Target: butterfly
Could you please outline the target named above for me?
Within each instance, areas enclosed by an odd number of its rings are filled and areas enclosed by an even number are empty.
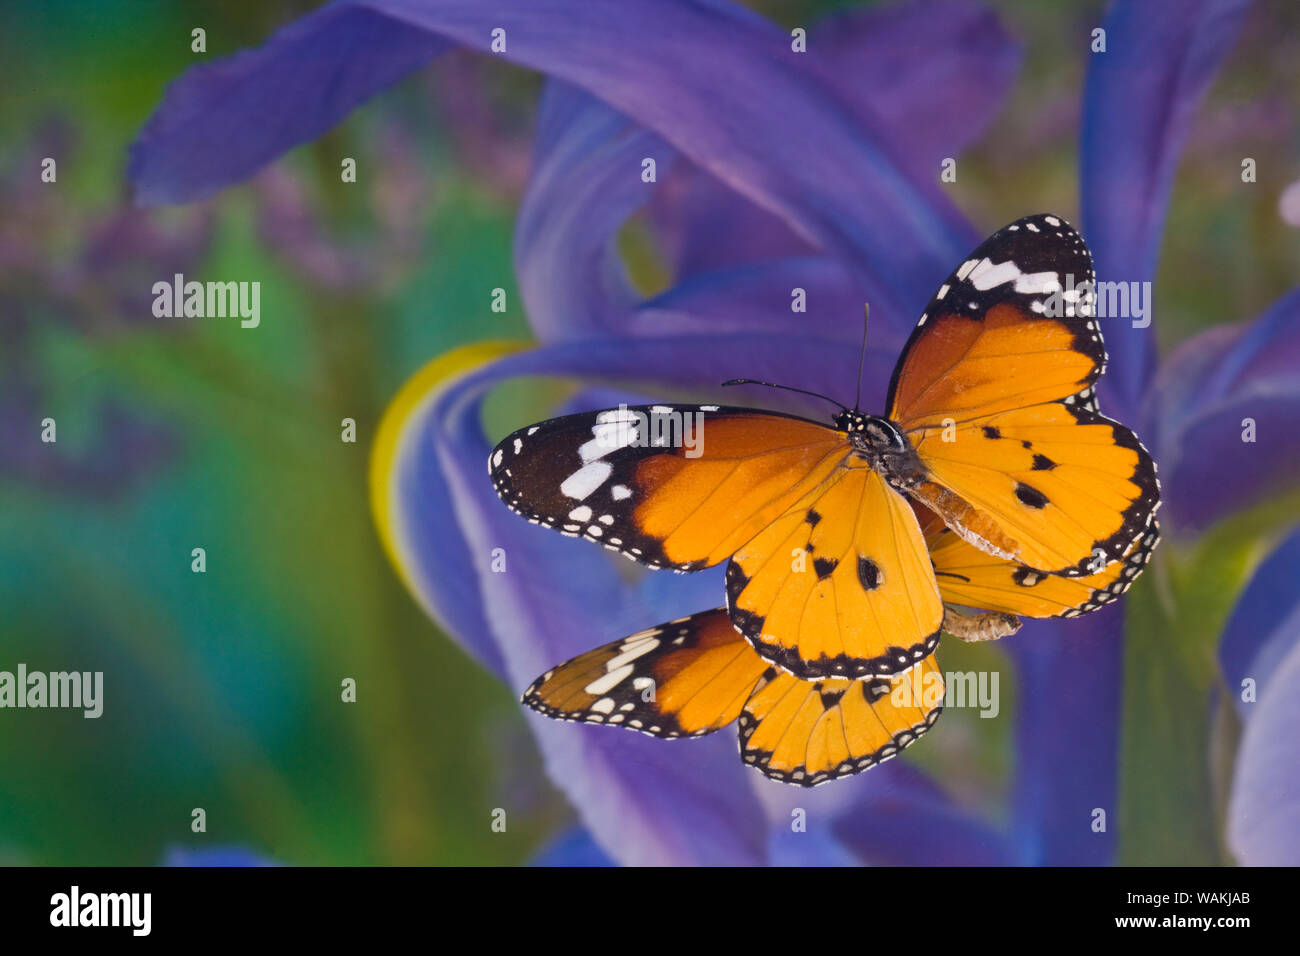
[[[1097,410],[1094,388],[1107,358],[1095,317],[1092,258],[1080,235],[1060,217],[1036,214],[999,229],[967,257],[939,288],[915,327],[892,374],[884,417],[842,407],[829,424],[778,412],[715,405],[622,407],[552,419],[514,432],[492,450],[488,468],[495,490],[508,506],[537,523],[592,540],[652,567],[692,571],[726,562],[727,613],[732,624],[762,658],[801,680],[888,677],[928,659],[937,646],[946,612],[914,503],[922,505],[972,549],[1024,568],[1024,581],[1090,578],[1141,550],[1160,502],[1155,463],[1132,431]],[[800,553],[813,573],[794,570]]]
[[[768,777],[809,787],[864,770],[899,753],[931,728],[941,713],[945,687],[934,654],[906,673],[889,678],[800,680],[770,664],[736,631],[725,608],[717,608],[654,627],[591,650],[546,672],[525,691],[521,702],[548,717],[622,727],[660,738],[699,737],[738,722],[741,759]],[[1037,616],[1067,616],[1095,609],[1116,599],[1132,582],[1154,548],[1158,534],[1153,526],[1122,561],[1084,579],[1037,575],[1026,568],[985,554],[951,533],[936,516],[917,505],[945,605],[944,629],[974,641],[1012,634],[1020,625],[1016,613]],[[957,605],[994,610],[958,610]]]

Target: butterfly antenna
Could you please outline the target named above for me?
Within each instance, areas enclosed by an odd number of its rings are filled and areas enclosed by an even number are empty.
[[[821,399],[830,402],[842,411],[847,410],[842,404],[827,396],[814,392],[790,386],[744,378],[725,381],[721,383],[723,387],[752,384],[800,393]]]
[[[864,305],[864,325],[857,380],[854,410],[860,409],[860,396],[865,357],[867,338],[867,329],[869,321],[869,302]]]

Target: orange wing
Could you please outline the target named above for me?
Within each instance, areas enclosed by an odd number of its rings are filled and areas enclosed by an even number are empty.
[[[995,232],[950,275],[926,309],[905,346],[892,377],[887,404],[889,418],[908,426],[941,425],[945,419],[962,421],[996,412],[1064,399],[1089,390],[1105,368],[1106,354],[1094,313],[1093,269],[1090,252],[1077,232],[1058,216],[1028,216]]]
[[[727,569],[728,604],[735,627],[752,643],[759,654],[800,678],[887,676],[912,667],[933,652],[939,640],[943,608],[917,520],[906,499],[892,489],[881,476],[856,459],[844,465],[823,486],[809,492],[734,555]]]
[[[861,771],[898,754],[928,730],[940,716],[944,693],[943,681],[934,657],[928,657],[909,673],[892,679],[801,681],[786,673],[766,677],[749,699],[740,718],[741,759],[768,776],[786,783],[813,786]]]
[[[1159,539],[1158,526],[1154,521],[1129,547],[1122,561],[1110,564],[1097,573],[1082,577],[1069,577],[1043,574],[1026,566],[992,557],[968,544],[932,513],[918,506],[918,514],[934,566],[941,595],[946,604],[996,611],[1024,617],[1074,617],[1097,609],[1114,601],[1129,588],[1146,564]]]
[[[890,384],[889,417],[899,423],[929,475],[907,489],[977,548],[1047,573],[1082,577],[1121,559],[1150,522],[1160,500],[1153,461],[1132,432],[1091,408],[1092,387],[1104,366],[1105,354],[1093,309],[1091,256],[1079,235],[1057,216],[1032,216],[999,230],[965,260],[938,292],[911,337]]]
[[[898,753],[931,727],[941,712],[944,687],[933,656],[899,679],[804,681],[776,671],[732,628],[726,609],[719,608],[655,627],[583,654],[547,672],[527,689],[521,701],[548,717],[618,726],[662,738],[700,736],[717,730],[739,718],[741,759],[769,777],[806,787],[861,771]]]
[[[734,722],[758,681],[769,667],[734,630],[724,609],[715,609],[652,628],[587,652],[547,672],[527,689],[521,702],[552,718],[622,726],[656,737],[671,738],[704,735]]]
[[[570,535],[586,537],[649,566],[691,571],[722,562],[809,491],[827,479],[849,453],[845,434],[825,425],[792,416],[736,408],[656,405],[614,409],[557,418],[515,432],[497,445],[490,457],[489,469],[496,491],[508,506],[531,520]]]

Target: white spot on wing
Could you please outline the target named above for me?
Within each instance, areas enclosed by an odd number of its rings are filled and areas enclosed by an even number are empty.
[[[585,499],[593,492],[608,478],[612,471],[612,464],[602,460],[597,460],[585,464],[566,479],[560,486],[561,492],[568,497],[580,501]]]
[[[619,684],[624,679],[632,674],[633,670],[632,664],[628,664],[615,670],[609,671],[586,686],[583,692],[595,696],[602,696]]]

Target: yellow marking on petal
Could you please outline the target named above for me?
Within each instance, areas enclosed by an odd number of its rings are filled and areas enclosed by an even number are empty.
[[[396,470],[411,423],[418,421],[424,411],[452,385],[493,362],[531,347],[529,343],[509,341],[487,341],[461,347],[442,354],[419,369],[398,391],[387,407],[380,421],[371,450],[369,469],[370,500],[373,519],[384,549],[395,570],[413,596],[431,613],[407,569],[403,534],[394,496]]]

